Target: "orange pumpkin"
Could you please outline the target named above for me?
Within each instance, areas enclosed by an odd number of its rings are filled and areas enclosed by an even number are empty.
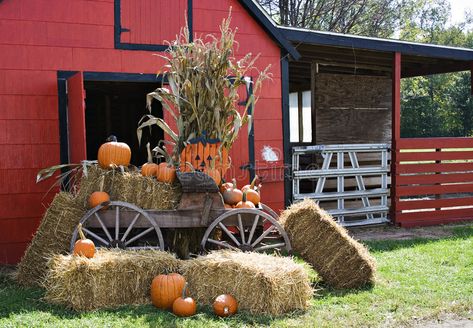
[[[233,209],[233,206],[230,205],[225,203],[224,205],[225,209]]]
[[[233,178],[233,184],[231,188],[225,190],[222,195],[225,203],[229,204],[230,205],[235,205],[242,200],[243,194],[237,187],[235,178],[234,180]]]
[[[171,165],[167,163],[163,162],[158,165],[158,168],[156,174],[157,180],[161,182],[169,183],[173,183],[176,179],[176,169]]]
[[[255,206],[259,204],[260,202],[260,196],[259,192],[253,189],[248,189],[243,193],[245,194],[246,192],[246,197],[248,201],[252,202]]]
[[[107,169],[111,168],[114,166],[129,166],[131,157],[131,152],[130,148],[126,143],[118,142],[115,136],[110,136],[106,141],[109,141],[101,145],[98,152],[98,163],[102,168]]]
[[[221,177],[220,173],[217,169],[208,167],[207,167],[202,171],[211,177],[215,182],[217,186],[220,185],[221,181]]]
[[[145,176],[155,176],[158,168],[158,165],[154,163],[153,164],[152,154],[150,148],[150,143],[147,143],[146,147],[147,149],[147,163],[143,164],[141,170],[142,175]]]
[[[84,256],[88,258],[90,258],[94,257],[95,253],[95,246],[92,240],[86,238],[82,230],[82,224],[79,223],[78,228],[79,236],[80,234],[80,239],[76,241],[75,246],[74,244],[73,254],[75,255]]]
[[[154,306],[161,309],[172,309],[173,302],[180,296],[183,290],[185,283],[185,278],[181,275],[177,273],[172,273],[168,275],[161,274],[155,277],[152,282],[151,287],[151,299]]]
[[[237,312],[238,308],[238,304],[235,298],[232,296],[228,294],[222,294],[224,295],[219,295],[215,300],[213,304],[213,309],[215,314],[222,317],[227,317],[233,315]]]
[[[242,200],[234,207],[237,208],[255,208],[255,204],[247,199],[247,195],[248,191],[245,191],[243,194]]]
[[[242,192],[244,192],[249,189],[251,189],[259,191],[257,186],[255,186],[256,181],[258,178],[258,177],[256,174],[254,178],[251,182],[251,184],[247,185],[245,185],[245,186],[241,188]]]
[[[90,195],[88,199],[88,203],[90,208],[93,208],[105,202],[110,202],[110,197],[108,193],[103,191],[95,191]]]
[[[222,183],[219,187],[220,192],[223,194],[224,191],[233,187],[233,183],[231,182],[224,182],[226,183]]]
[[[172,310],[175,315],[182,317],[188,317],[194,315],[196,312],[197,307],[196,303],[194,299],[190,297],[186,297],[187,283],[188,282],[186,282],[182,291],[182,295],[173,301]]]

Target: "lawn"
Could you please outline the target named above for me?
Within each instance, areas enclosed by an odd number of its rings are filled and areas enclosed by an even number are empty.
[[[313,299],[309,310],[305,313],[294,313],[281,318],[260,317],[241,314],[229,319],[216,319],[207,308],[201,308],[197,316],[186,319],[176,318],[172,314],[156,310],[153,306],[126,307],[116,310],[108,310],[85,313],[77,313],[58,306],[51,306],[41,300],[43,293],[40,289],[20,289],[5,275],[0,275],[0,327],[249,327],[267,326],[280,327],[368,327],[409,325],[420,320],[431,320],[444,313],[454,313],[465,316],[473,307],[473,224],[464,227],[444,228],[453,230],[452,236],[444,239],[424,239],[372,241],[366,243],[378,262],[378,282],[374,287],[361,290],[338,291],[320,287],[317,294]]]

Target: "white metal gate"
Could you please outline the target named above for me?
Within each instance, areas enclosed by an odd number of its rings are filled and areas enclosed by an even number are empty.
[[[376,224],[388,222],[387,214],[389,210],[388,201],[388,174],[389,170],[388,157],[390,146],[386,144],[345,144],[343,145],[322,145],[293,147],[292,152],[293,201],[297,202],[305,198],[313,199],[318,202],[320,206],[326,209],[341,225],[350,226]]]

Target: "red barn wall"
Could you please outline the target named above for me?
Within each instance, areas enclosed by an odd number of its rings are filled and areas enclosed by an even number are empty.
[[[51,195],[44,197],[52,181],[35,184],[36,174],[40,169],[60,163],[57,76],[57,70],[142,73],[154,74],[163,65],[153,51],[139,51],[119,50],[114,48],[114,0],[108,0],[3,0],[0,5],[0,101],[0,263],[17,263],[38,226]],[[280,70],[280,50],[237,1],[219,1],[193,0],[193,21],[194,33],[202,34],[218,32],[218,24],[227,16],[229,6],[233,7],[233,27],[238,26],[239,56],[249,52],[262,54],[258,64],[261,68],[272,63],[273,80],[265,83],[255,112],[255,147],[257,164],[263,168],[270,166],[260,159],[262,146],[271,146],[280,153],[280,160],[272,164],[278,173],[282,165],[282,126]],[[270,174],[263,191],[263,201],[275,209],[281,209],[284,205],[282,176]],[[244,163],[239,158],[247,159],[246,136],[243,134],[232,153],[235,168]],[[160,18],[159,12],[153,12],[151,17]],[[240,176],[241,183],[249,178]],[[259,170],[265,174],[269,170]]]

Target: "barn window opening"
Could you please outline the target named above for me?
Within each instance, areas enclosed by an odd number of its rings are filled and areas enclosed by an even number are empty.
[[[146,107],[146,94],[156,89],[158,85],[156,83],[132,82],[85,81],[85,88],[86,94],[85,105],[86,139],[87,159],[92,160],[97,158],[98,149],[108,136],[115,135],[119,141],[127,143],[132,150],[131,164],[138,166],[141,165],[147,161],[146,143],[149,142],[153,149],[164,136],[162,130],[155,126],[150,130],[145,128],[140,146],[139,144],[136,131],[138,123],[142,116],[150,113]],[[163,118],[162,105],[155,100],[152,105],[152,115]]]
[[[289,112],[290,130],[290,142],[295,143],[308,143],[312,142],[312,119],[311,96],[311,91],[304,91],[300,92],[293,92],[289,94],[289,106],[290,114]]]

